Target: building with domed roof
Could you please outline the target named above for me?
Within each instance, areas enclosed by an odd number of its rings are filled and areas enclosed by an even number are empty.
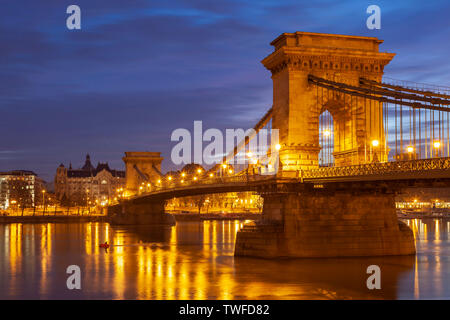
[[[63,205],[67,204],[74,205],[89,205],[101,204],[105,205],[112,201],[116,196],[116,190],[125,187],[125,171],[111,169],[107,163],[98,163],[96,167],[92,165],[89,153],[86,157],[84,165],[79,169],[73,169],[71,163],[67,169],[62,163],[57,169],[55,180],[55,193],[57,198]]]

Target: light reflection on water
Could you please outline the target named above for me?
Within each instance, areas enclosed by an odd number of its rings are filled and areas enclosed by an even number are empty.
[[[176,227],[113,227],[105,223],[63,224],[20,224],[0,225],[0,298],[5,299],[227,299],[384,299],[450,298],[450,248],[449,238],[450,222],[436,219],[422,220],[404,220],[414,230],[418,256],[400,257],[326,259],[292,259],[270,260],[233,257],[236,233],[243,224],[237,221],[178,222]],[[66,267],[73,264],[79,265],[82,271],[82,290],[66,290]],[[382,290],[368,290],[366,286],[366,267],[372,264],[380,265],[382,273]],[[106,241],[112,245],[108,252],[98,247]]]

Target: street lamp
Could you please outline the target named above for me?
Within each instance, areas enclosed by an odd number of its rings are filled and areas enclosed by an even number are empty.
[[[414,152],[414,148],[413,146],[409,146],[406,148],[408,155],[409,153],[409,159],[412,160],[412,153]]]
[[[372,158],[372,162],[375,162],[376,152],[375,153],[375,148],[379,146],[379,140],[378,140],[375,139],[371,141],[371,145],[370,152]]]
[[[43,215],[45,215],[45,192],[47,191],[43,190],[42,189],[43,197]]]
[[[440,155],[439,154],[439,150],[441,146],[441,142],[439,141],[434,141],[433,144],[433,146],[436,150],[436,156]]]
[[[281,148],[281,145],[280,144],[276,144],[275,147],[275,148],[278,152]]]

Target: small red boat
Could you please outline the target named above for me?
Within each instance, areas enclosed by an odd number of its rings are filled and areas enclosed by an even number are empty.
[[[104,243],[103,243],[99,245],[101,248],[105,248],[106,249],[110,247],[110,245],[106,242]]]

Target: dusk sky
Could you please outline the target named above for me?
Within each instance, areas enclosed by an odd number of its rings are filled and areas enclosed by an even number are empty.
[[[164,158],[163,170],[171,169],[170,152],[175,143],[170,141],[171,132],[178,128],[192,129],[194,120],[203,120],[203,128],[251,128],[272,105],[272,82],[269,73],[259,61],[272,52],[270,42],[283,32],[305,31],[379,37],[384,41],[380,50],[398,54],[385,70],[385,75],[392,78],[450,86],[450,26],[449,22],[450,4],[449,0],[417,1],[348,1],[336,0],[302,1],[261,0],[257,1],[205,0],[174,1],[114,0],[103,1],[81,0],[57,0],[35,1],[16,0],[1,2],[0,35],[0,171],[19,169],[33,170],[46,180],[51,181],[58,165],[62,163],[80,167],[87,152],[95,163],[108,161],[112,168],[123,169],[122,157],[125,151],[161,151]],[[66,9],[71,3],[81,7],[81,30],[67,30],[66,25]],[[366,9],[371,3],[381,7],[381,30],[368,30],[366,26]]]

